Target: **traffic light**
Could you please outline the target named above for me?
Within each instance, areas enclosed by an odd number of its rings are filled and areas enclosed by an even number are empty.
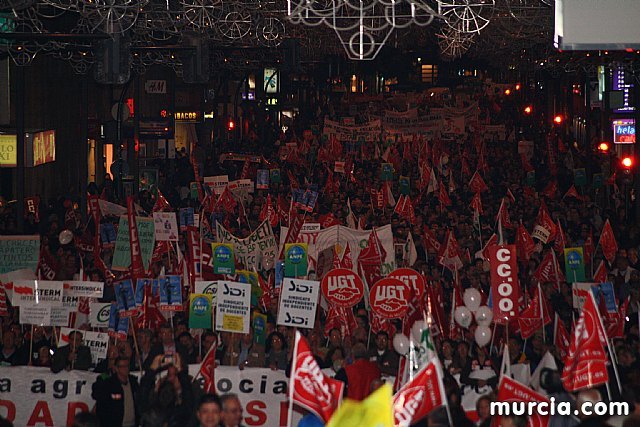
[[[521,85],[519,83],[515,85],[515,90],[518,91],[521,89]]]
[[[229,118],[228,121],[227,125],[228,131],[233,131],[235,128],[235,121],[231,118]]]
[[[524,114],[527,115],[531,115],[531,114],[533,110],[532,106],[529,105],[524,108]]]
[[[553,120],[555,125],[561,125],[563,123],[564,119],[562,115],[556,115]]]
[[[630,171],[635,163],[633,157],[629,156],[626,156],[621,159],[621,164],[623,168],[626,171]]]
[[[510,89],[506,89],[504,92],[505,95],[507,96],[511,95],[511,91]]]
[[[598,145],[598,151],[604,154],[605,154],[609,153],[610,147],[609,143],[604,141]]]

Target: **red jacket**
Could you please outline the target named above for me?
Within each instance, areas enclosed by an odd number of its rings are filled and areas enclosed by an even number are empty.
[[[381,373],[376,363],[365,359],[358,359],[352,364],[342,369],[336,376],[336,378],[345,382],[347,387],[347,397],[354,400],[360,401],[366,398],[370,393],[371,382],[381,377]]]

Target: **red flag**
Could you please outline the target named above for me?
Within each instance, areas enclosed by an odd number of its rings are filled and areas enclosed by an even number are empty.
[[[562,282],[566,280],[559,265],[557,259],[556,260],[551,252],[547,252],[546,256],[545,256],[533,275],[533,278],[542,283],[551,281],[552,282]]]
[[[158,188],[157,190],[156,199],[153,207],[151,212],[171,211],[172,207],[164,196]]]
[[[442,183],[441,181],[439,184],[439,190],[438,199],[440,203],[441,210],[444,210],[444,207],[452,205],[452,201],[447,193],[446,189]]]
[[[514,226],[513,225],[510,219],[509,213],[503,197],[496,218],[496,222],[500,221],[501,225],[506,228],[511,228]]]
[[[592,228],[589,225],[589,234],[583,245],[584,250],[583,252],[584,254],[585,264],[587,264],[591,263],[592,258],[595,251],[594,241]]]
[[[396,334],[396,329],[391,321],[391,320],[382,318],[373,313],[373,311],[369,311],[369,318],[371,330],[371,333],[375,335],[376,334],[381,331],[385,331],[391,337]]]
[[[557,348],[559,357],[563,360],[566,358],[569,353],[570,340],[570,336],[565,327],[564,323],[557,314],[555,314],[554,333],[554,346]]]
[[[564,195],[562,198],[563,200],[568,197],[569,197],[573,198],[582,202],[583,198],[578,192],[575,186],[576,185],[572,185]]]
[[[38,276],[45,280],[54,280],[58,272],[60,266],[56,259],[51,254],[46,246],[47,245],[42,245],[40,250],[38,264],[36,270]]]
[[[262,223],[267,218],[272,227],[278,226],[279,217],[275,210],[271,198],[270,193],[267,197],[266,203],[263,206],[260,213],[259,219]]]
[[[217,393],[215,385],[215,356],[217,345],[217,339],[214,340],[211,346],[203,360],[200,366],[199,373],[204,379],[203,392],[210,394],[215,394]]]
[[[608,272],[606,267],[604,261],[601,260],[599,265],[595,273],[593,278],[595,283],[603,283],[607,281],[607,278]]]
[[[290,218],[289,228],[288,228],[284,243],[282,246],[280,254],[278,259],[283,259],[284,255],[284,250],[285,244],[290,243],[294,243],[297,239],[303,224],[303,217],[299,215],[293,211],[291,211],[289,216]]]
[[[584,388],[591,388],[608,382],[607,359],[602,340],[604,333],[601,321],[592,292],[588,292],[581,315],[574,329],[570,344],[569,353],[564,361],[565,365],[562,374],[562,382],[565,389],[570,393]]]
[[[482,248],[481,252],[483,259],[488,260],[490,259],[490,247],[498,244],[498,238],[497,234],[494,233],[486,243],[484,247]]]
[[[226,212],[233,212],[238,204],[233,197],[227,185],[223,191],[220,196],[218,200],[217,204],[222,206]]]
[[[614,261],[618,250],[618,246],[611,226],[608,218],[605,223],[599,240],[598,245],[602,248],[603,254],[607,260],[610,264]]]
[[[319,216],[318,219],[322,228],[326,229],[334,225],[341,225],[341,222],[332,214],[334,213],[327,213],[329,214]]]
[[[426,224],[423,229],[424,234],[425,244],[427,245],[427,249],[430,249],[434,251],[439,252],[441,247],[441,244],[437,239],[433,233],[428,227]]]
[[[545,402],[549,408],[549,399],[511,378],[503,375],[500,379],[496,401],[512,404],[515,402],[522,402],[524,408],[530,402]],[[541,415],[534,411],[528,419],[528,427],[544,427],[548,426],[549,420],[548,410],[546,415]],[[501,425],[501,416],[497,415],[492,418],[492,427],[496,427]]]
[[[382,277],[381,266],[383,261],[386,257],[386,252],[379,240],[376,233],[375,228],[370,234],[367,247],[361,250],[357,260],[358,268],[358,272],[362,278],[364,278],[368,286],[372,286]]]
[[[605,325],[607,337],[610,339],[619,338],[624,338],[624,328],[628,311],[628,307],[630,302],[630,296],[620,305],[618,312],[609,312],[605,306],[599,310],[603,318]],[[604,304],[604,295],[600,294],[601,308]]]
[[[528,261],[534,252],[535,248],[535,243],[533,239],[528,232],[521,222],[516,233],[516,245],[519,259],[524,261]]]
[[[357,326],[357,322],[352,310],[349,308],[340,307],[333,305],[328,310],[323,333],[325,337],[328,337],[332,329],[336,329],[340,330],[343,337],[351,337]]]
[[[547,243],[553,241],[556,235],[557,228],[553,220],[549,214],[545,203],[541,201],[541,203],[536,220],[534,229],[532,235],[533,238],[537,238],[543,243]]]
[[[34,196],[32,197],[28,197],[24,199],[24,212],[25,218],[30,214],[34,214],[34,221],[39,224],[40,220],[39,214],[40,196]],[[91,197],[98,197],[96,196],[88,196]]]
[[[289,394],[290,401],[310,411],[325,423],[329,421],[333,413],[339,406],[344,387],[344,383],[326,376],[320,368],[306,340],[300,333],[296,331],[291,373]]]
[[[412,380],[403,385],[401,389],[394,395],[393,404],[394,418],[396,426],[408,426],[416,423],[425,417],[436,408],[447,404],[447,400],[443,382],[443,375],[439,360],[432,360],[419,372],[415,376]]]
[[[563,254],[565,249],[566,241],[565,236],[560,222],[558,219],[557,224],[557,234],[555,240],[553,249],[559,254]]]
[[[132,196],[128,196],[127,199],[127,209],[129,232],[131,259],[132,278],[136,279],[145,277],[145,270],[143,262],[137,224],[135,215],[134,200]]]
[[[479,191],[478,193],[475,193],[470,204],[470,206],[473,210],[475,215],[480,216],[483,212],[483,207]]]
[[[472,192],[477,194],[488,190],[488,188],[485,182],[482,177],[477,170],[472,177],[469,183],[469,186]]]
[[[371,204],[374,209],[383,209],[385,204],[384,195],[383,196],[383,191],[379,191],[375,189],[371,188],[370,190],[370,194]]]
[[[557,184],[555,181],[551,181],[545,188],[542,193],[542,194],[550,199],[554,199],[555,195],[558,190]]]
[[[551,318],[549,312],[545,299],[540,295],[542,290],[538,287],[533,298],[527,308],[521,312],[518,322],[522,339],[526,339],[534,335],[535,332],[551,322]]]
[[[438,255],[438,262],[445,267],[453,271],[461,269],[463,265],[460,254],[460,248],[455,237],[451,231],[447,231],[447,235],[445,239],[445,244],[441,247],[441,251]]]

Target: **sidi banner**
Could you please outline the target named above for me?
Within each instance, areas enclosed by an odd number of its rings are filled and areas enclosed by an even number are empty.
[[[491,292],[493,300],[494,322],[503,324],[518,317],[519,313],[518,301],[519,297],[519,286],[517,270],[517,258],[515,245],[494,245],[489,247],[490,272],[491,276]]]

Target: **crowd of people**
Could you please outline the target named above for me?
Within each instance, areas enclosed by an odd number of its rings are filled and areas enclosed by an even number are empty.
[[[522,99],[484,88],[457,88],[450,100],[421,97],[414,103],[421,117],[438,108],[474,109],[473,120],[467,119],[466,130],[455,138],[380,138],[375,141],[340,141],[322,132],[323,120],[351,116],[354,127],[367,122],[372,111],[395,108],[387,101],[355,114],[348,114],[352,99],[326,101],[332,108],[319,108],[313,123],[301,121],[275,140],[256,149],[263,165],[233,161],[218,162],[219,152],[197,145],[189,156],[182,152],[159,168],[158,187],[140,192],[135,200],[143,212],[152,213],[161,201],[165,210],[193,207],[213,224],[219,222],[237,238],[245,238],[265,220],[264,207],[271,202],[278,218],[272,225],[276,236],[290,213],[292,188],[310,188],[319,195],[313,211],[305,213],[306,222],[350,225],[368,231],[391,223],[397,266],[411,267],[425,277],[429,286],[440,291],[444,323],[433,336],[445,374],[444,382],[454,426],[491,426],[490,403],[495,400],[504,351],[508,349],[511,365],[526,364],[533,373],[545,354],[551,352],[561,370],[563,360],[553,342],[554,325],[547,325],[528,340],[499,327],[490,346],[477,345],[473,325],[454,335],[452,308],[455,289],[475,288],[488,297],[491,287],[489,264],[482,250],[494,233],[506,242],[516,243],[519,226],[532,232],[540,209],[547,209],[557,228],[555,240],[535,241],[535,246],[518,255],[518,276],[522,295],[534,295],[538,288],[537,269],[552,250],[561,258],[561,247],[583,247],[588,258],[586,275],[589,280],[602,260],[619,305],[628,300],[624,333],[614,340],[615,359],[623,387],[620,391],[610,375],[611,398],[631,403],[630,421],[609,420],[616,425],[640,425],[640,390],[638,310],[640,306],[640,229],[633,219],[624,176],[609,167],[616,162],[587,145],[573,144],[569,128],[547,125],[545,120],[521,116]],[[2,318],[1,365],[50,367],[53,373],[74,369],[94,371],[97,378],[92,387],[93,411],[77,415],[74,426],[242,426],[243,407],[237,395],[205,393],[187,372],[187,365],[201,363],[213,345],[217,366],[269,368],[289,373],[294,344],[294,328],[277,325],[277,297],[268,304],[254,307],[267,316],[265,343],[257,343],[255,331],[242,335],[225,332],[189,330],[186,312],[153,326],[141,325],[124,340],[111,340],[107,358],[93,362],[79,326],[69,337],[69,345],[59,346],[60,328],[20,325],[17,309],[9,308],[9,316]],[[362,301],[353,310],[353,321],[330,322],[321,308],[314,329],[303,331],[322,369],[345,383],[345,397],[361,401],[384,382],[398,376],[402,357],[393,347],[394,334],[403,330],[400,319],[382,328]],[[113,246],[100,244],[100,250],[83,251],[77,243],[94,240],[96,223],[80,214],[78,193],[40,201],[37,211],[28,213],[25,230],[17,230],[12,206],[5,207],[0,234],[41,234],[41,257],[55,270],[55,280],[73,280],[83,268],[87,278],[107,283],[101,302],[114,301],[113,285],[118,279],[110,269]],[[205,176],[228,175],[230,180],[255,176],[256,168],[280,169],[282,180],[245,196],[232,211],[219,206],[202,210],[202,193],[193,195],[189,184]],[[544,297],[569,332],[580,313],[574,306],[570,283],[553,276],[540,284]],[[387,199],[380,209],[371,195],[387,185],[380,175],[382,163],[393,163],[394,174],[388,189],[397,199],[400,195],[398,177],[409,177],[412,213],[398,212]],[[574,396],[564,391],[557,372],[541,384],[549,395],[575,403],[607,399],[605,387],[591,389]],[[102,183],[89,185],[88,192],[114,204],[126,204],[117,177],[106,175]],[[450,232],[457,240],[462,267],[453,269],[443,266],[437,243],[444,244]],[[611,225],[619,248],[613,263],[606,260],[597,241],[607,221]],[[594,419],[581,414],[577,417],[552,417],[550,426],[607,425],[604,418]],[[153,276],[179,269],[174,257],[163,253],[148,269]],[[468,184],[477,170],[488,187],[481,192],[481,207],[470,207],[475,194]],[[418,425],[448,425],[447,417],[437,410]],[[484,137],[479,131],[484,125],[504,125],[504,136]],[[584,168],[588,181],[575,193],[574,172]],[[525,426],[526,417],[503,418],[502,425]],[[533,151],[525,156],[519,149],[519,140],[533,140]],[[72,231],[76,239],[63,245],[58,237],[63,229]],[[257,271],[275,296],[271,271]],[[118,217],[103,216],[100,223],[117,227]],[[606,174],[603,187],[592,186],[595,174]],[[409,256],[404,249],[409,238],[415,246],[415,256]],[[346,162],[345,173],[334,171],[334,161]],[[310,271],[307,277],[319,280],[326,271]],[[184,235],[178,241],[183,253],[188,253]],[[323,425],[305,417],[300,425]],[[473,375],[481,370],[493,371],[493,375]],[[469,396],[477,396],[469,409]]]

